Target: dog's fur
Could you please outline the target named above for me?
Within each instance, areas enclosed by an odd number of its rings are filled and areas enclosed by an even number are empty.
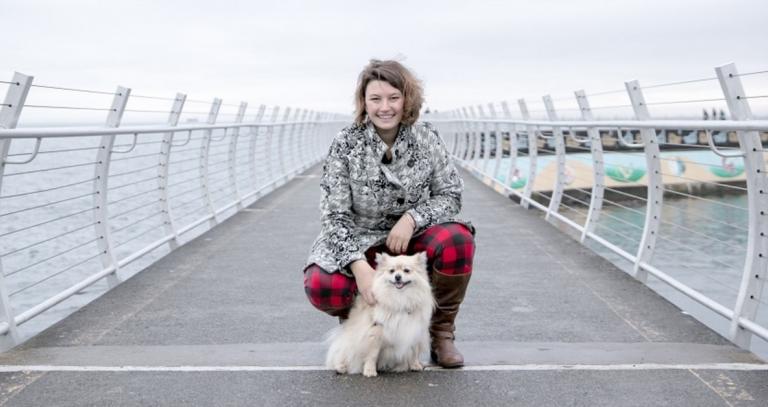
[[[326,366],[340,373],[354,374],[361,373],[367,377],[376,376],[378,371],[389,371],[402,372],[410,370],[419,371],[424,369],[418,357],[429,348],[429,324],[435,305],[427,271],[427,259],[425,251],[411,256],[390,256],[386,254],[376,254],[377,267],[371,289],[378,303],[371,307],[359,295],[355,300],[348,319],[341,325],[330,332],[328,339],[330,345],[326,359]]]

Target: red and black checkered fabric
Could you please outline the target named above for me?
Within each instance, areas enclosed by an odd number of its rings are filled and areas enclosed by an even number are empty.
[[[457,223],[446,223],[435,225],[429,228],[422,234],[412,239],[405,254],[411,255],[423,251],[427,253],[429,274],[434,270],[450,275],[471,274],[475,246],[473,235],[465,225]],[[357,290],[355,279],[338,272],[330,273],[313,263],[304,270],[304,283],[305,291],[311,304],[317,308],[333,316],[345,315],[352,304]],[[366,251],[366,258],[370,265],[375,268],[375,253],[384,252],[391,254],[385,245],[373,247]]]

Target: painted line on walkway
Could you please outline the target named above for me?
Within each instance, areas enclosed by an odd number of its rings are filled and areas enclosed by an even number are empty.
[[[455,372],[470,371],[633,371],[656,370],[717,370],[740,371],[768,371],[768,364],[736,363],[680,364],[657,364],[620,364],[598,365],[581,364],[571,365],[543,364],[508,365],[480,365],[468,366],[458,369],[445,369],[435,366],[426,366],[427,371]],[[0,365],[0,373],[23,372],[249,372],[272,371],[280,372],[303,371],[329,371],[325,366],[96,366],[48,365]]]

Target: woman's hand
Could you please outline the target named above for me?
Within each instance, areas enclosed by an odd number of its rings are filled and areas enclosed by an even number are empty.
[[[372,287],[373,277],[375,272],[373,268],[368,264],[366,260],[358,260],[353,262],[350,267],[355,278],[358,291],[366,303],[370,305],[376,305],[376,300],[372,291]]]
[[[416,226],[415,222],[409,213],[404,213],[395,225],[394,225],[389,234],[386,241],[386,245],[391,252],[395,254],[400,254],[405,253]]]

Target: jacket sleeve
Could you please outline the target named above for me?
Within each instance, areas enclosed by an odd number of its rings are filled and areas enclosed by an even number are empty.
[[[430,154],[430,160],[432,171],[430,175],[430,197],[407,211],[413,218],[416,223],[417,229],[421,229],[451,218],[458,214],[462,205],[463,182],[451,159],[444,143],[435,130],[430,128],[431,133],[429,139],[434,142],[429,142]]]
[[[320,206],[322,227],[326,238],[327,247],[331,249],[335,261],[341,271],[348,274],[344,268],[353,261],[365,258],[364,254],[357,237],[354,232],[354,224],[352,216],[352,201],[348,165],[348,156],[350,148],[342,132],[334,140],[324,163],[321,184],[321,197]]]

